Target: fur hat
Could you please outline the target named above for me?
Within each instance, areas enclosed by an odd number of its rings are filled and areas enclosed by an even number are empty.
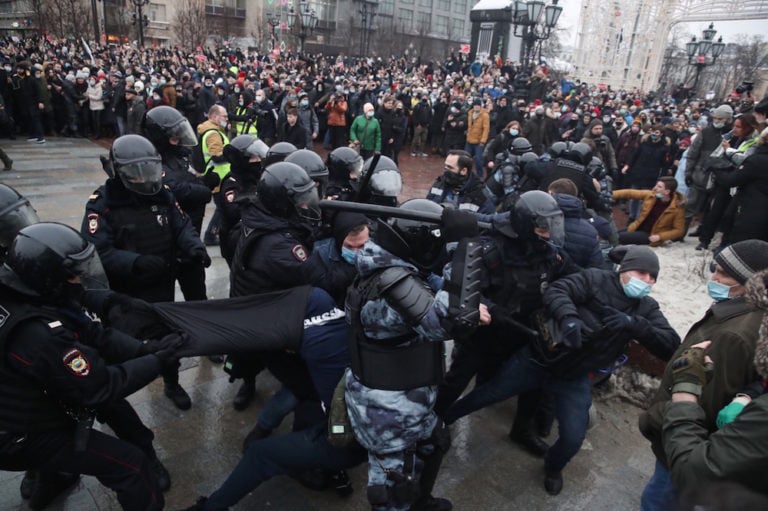
[[[717,254],[714,258],[716,263],[718,263],[728,275],[737,280],[742,285],[757,272],[768,268],[768,242],[760,240],[752,239],[738,242],[726,247]]]

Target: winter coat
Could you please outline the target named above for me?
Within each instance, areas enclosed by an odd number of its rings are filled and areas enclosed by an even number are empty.
[[[701,189],[707,188],[711,170],[731,167],[731,163],[725,159],[711,156],[712,152],[720,146],[722,142],[722,135],[731,129],[727,126],[721,129],[717,129],[710,124],[694,137],[688,150],[685,176],[692,179],[692,186]]]
[[[534,116],[523,125],[523,136],[528,139],[535,153],[540,156],[555,142],[559,140],[560,136],[556,124],[554,120],[545,115],[540,117]]]
[[[287,121],[282,122],[278,129],[278,141],[283,142],[288,142],[300,149],[306,148],[306,143],[308,136],[307,130],[303,125],[300,119],[297,119],[296,123],[291,127]]]
[[[432,120],[432,110],[428,102],[420,102],[414,107],[412,114],[412,119],[411,119],[413,126],[421,126],[426,127],[430,125]]]
[[[640,188],[652,188],[661,176],[666,175],[666,171],[669,166],[669,157],[670,145],[668,139],[661,139],[657,142],[651,142],[649,135],[644,135],[639,146],[627,163],[629,167],[627,174],[630,183]]]
[[[735,212],[731,226],[726,233],[728,244],[747,239],[760,239],[768,241],[768,144],[764,144],[757,147],[752,155],[746,158],[742,164],[734,171],[726,172],[719,171],[715,173],[715,178],[718,185],[733,187],[738,187],[730,207]]]
[[[328,126],[346,126],[346,120],[345,116],[348,106],[346,101],[342,98],[337,100],[331,100],[327,102],[325,107],[328,112],[327,123]]]
[[[685,201],[683,195],[676,191],[668,206],[653,226],[649,235],[659,235],[661,240],[649,244],[652,246],[658,246],[669,240],[674,240],[684,235],[685,229]],[[657,200],[652,190],[645,190],[625,189],[613,191],[613,198],[619,200],[633,199],[642,201],[641,211],[635,221],[628,225],[627,231],[632,232],[637,230],[651,211]]]
[[[550,284],[544,292],[543,299],[547,314],[557,326],[567,317],[578,317],[583,323],[581,348],[568,348],[562,345],[554,349],[540,341],[534,344],[539,350],[539,360],[548,365],[554,374],[564,378],[582,376],[592,371],[611,366],[622,353],[631,340],[639,342],[658,358],[668,361],[680,342],[680,338],[661,311],[656,300],[648,296],[638,299],[626,297],[616,271],[592,268],[562,278]],[[604,326],[604,318],[612,312],[607,307],[635,317],[634,325],[631,329],[609,330]]]
[[[633,154],[635,153],[640,144],[641,138],[640,132],[636,133],[632,133],[631,130],[625,130],[620,136],[616,145],[615,152],[617,168],[621,168],[628,163]]]
[[[379,122],[374,116],[370,120],[363,115],[358,115],[353,122],[350,131],[350,141],[354,142],[359,140],[361,150],[381,152],[381,130]]]
[[[729,403],[741,388],[760,380],[753,366],[754,354],[763,313],[751,305],[743,296],[714,303],[700,320],[692,326],[670,360],[674,360],[693,345],[708,340],[713,341],[706,353],[715,361],[712,378],[703,388],[699,403],[704,412],[704,426],[708,432],[716,431],[716,420],[718,412]],[[666,456],[662,444],[662,428],[666,404],[671,398],[671,390],[673,382],[673,368],[668,364],[662,377],[661,383],[651,406],[639,419],[639,427],[642,434],[651,441],[651,446],[659,461],[667,466]]]
[[[135,134],[142,135],[142,122],[146,109],[143,99],[139,96],[135,96],[131,101],[127,103],[126,120],[126,134]]]
[[[389,110],[382,107],[376,112],[375,116],[378,120],[380,125],[382,139],[386,144],[391,139],[393,139],[393,144],[403,132],[401,125],[401,119],[397,114],[394,109]]]
[[[475,114],[474,110],[470,110],[467,114],[467,129],[466,140],[467,144],[486,144],[490,130],[490,123],[488,111],[481,108],[475,119]]]
[[[591,218],[586,212],[583,203],[578,197],[564,194],[555,194],[554,196],[564,216],[565,241],[564,250],[570,256],[574,263],[583,268],[593,267],[602,269],[605,265],[598,237],[598,233]]]
[[[445,133],[444,143],[448,147],[453,147],[464,146],[466,141],[465,132],[467,119],[466,114],[461,112],[454,114],[449,111],[446,115],[443,126]]]
[[[495,210],[495,205],[482,180],[478,177],[476,173],[470,171],[465,182],[460,189],[453,190],[447,184],[443,175],[440,176],[434,181],[426,198],[439,204],[444,204],[449,203],[454,205],[456,209],[460,209],[467,210],[484,214],[492,214]]]

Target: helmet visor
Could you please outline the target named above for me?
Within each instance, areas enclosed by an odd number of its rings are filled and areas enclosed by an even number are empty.
[[[187,119],[183,117],[183,120],[177,124],[166,129],[166,132],[169,138],[174,137],[178,140],[178,145],[188,147],[197,146],[197,138],[192,127]]]
[[[372,194],[381,195],[389,197],[397,197],[400,193],[402,189],[402,178],[400,172],[393,170],[377,171],[371,178],[370,184]]]
[[[535,217],[534,223],[534,227],[547,231],[549,234],[549,241],[555,245],[561,247],[564,245],[565,238],[564,225],[564,219],[563,214],[561,212],[548,216],[544,216],[540,215]]]
[[[150,159],[143,159],[139,161],[130,162],[119,165],[117,169],[120,177],[127,189],[142,195],[154,195],[160,191],[162,184],[162,164],[160,158],[154,158]]]
[[[295,206],[299,216],[303,219],[313,222],[318,222],[321,218],[321,212],[319,204],[319,199],[317,190],[315,186],[305,191],[297,192],[292,195],[292,200]]]
[[[349,164],[349,179],[357,179],[360,177],[364,164],[363,158],[358,156],[354,161]]]
[[[255,156],[257,156],[262,159],[266,158],[267,153],[270,148],[262,141],[257,138],[254,142],[245,149],[245,153],[248,158]]]
[[[67,256],[63,264],[71,274],[80,278],[80,282],[85,290],[100,290],[109,289],[109,283],[104,269],[101,263],[98,253],[93,244],[88,243],[88,245],[82,252]]]
[[[0,247],[10,247],[14,239],[20,230],[28,226],[39,222],[38,215],[27,199],[22,199],[6,208],[0,212]]]

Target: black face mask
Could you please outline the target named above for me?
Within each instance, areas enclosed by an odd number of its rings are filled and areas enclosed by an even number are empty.
[[[247,169],[247,173],[254,176],[260,177],[262,172],[262,162],[249,162],[246,167]]]
[[[453,188],[458,188],[464,185],[467,179],[467,176],[463,176],[460,174],[449,170],[445,170],[443,175],[445,183],[449,186]]]
[[[65,282],[62,291],[60,302],[64,304],[72,303],[80,306],[83,302],[85,291],[84,287],[80,284]]]

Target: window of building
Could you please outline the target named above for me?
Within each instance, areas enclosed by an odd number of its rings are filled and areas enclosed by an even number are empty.
[[[451,8],[451,4],[450,0],[437,0],[437,8],[442,11],[450,12]]]
[[[394,0],[380,0],[377,13],[383,15],[391,16],[394,15]]]
[[[459,19],[453,18],[455,19],[451,19],[451,28],[450,35],[455,38],[460,37],[464,35],[464,29],[465,23],[463,19]]]
[[[446,16],[437,15],[435,18],[435,32],[440,35],[448,35],[448,17]]]
[[[413,30],[413,11],[408,9],[402,9],[402,8],[398,10],[397,23],[400,28],[402,32],[409,32]]]
[[[400,0],[399,3],[402,4],[406,4],[413,5],[415,0]]]
[[[166,5],[162,4],[151,3],[149,11],[149,19],[154,22],[167,22],[166,13]]]
[[[431,13],[419,12],[417,13],[416,24],[415,29],[421,34],[426,34],[432,32],[431,19]]]
[[[466,15],[467,13],[467,0],[453,0],[453,11],[455,14],[459,14]]]
[[[419,0],[419,4],[418,2],[419,7],[427,8],[431,9],[432,7],[432,0]]]
[[[311,0],[309,3],[309,7],[315,10],[319,20],[328,21],[336,21],[336,14],[337,0]]]

